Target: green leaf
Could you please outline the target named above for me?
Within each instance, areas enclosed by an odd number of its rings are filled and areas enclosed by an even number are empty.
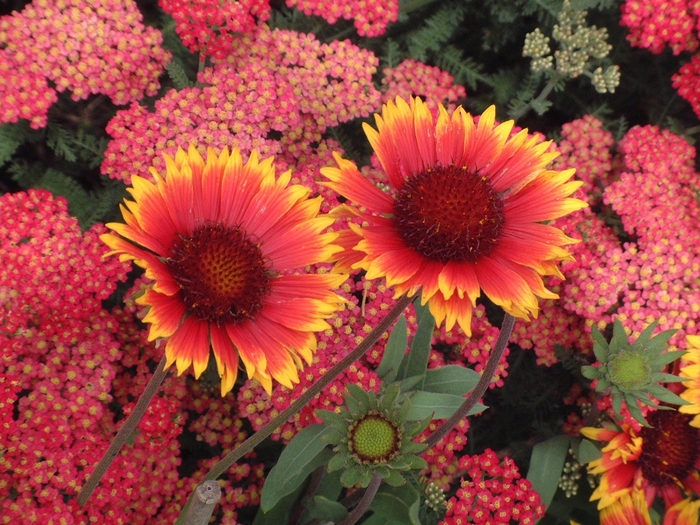
[[[628,337],[623,325],[619,319],[615,319],[613,327],[613,334],[610,343],[610,348],[614,351],[618,351],[629,346]]]
[[[411,342],[409,353],[403,359],[397,376],[399,380],[413,376],[424,376],[427,368],[435,324],[435,320],[429,310],[428,305],[421,306],[419,299],[413,303],[416,310],[418,321],[418,327],[416,333]],[[419,389],[423,387],[419,382]]]
[[[687,351],[672,351],[668,352],[662,353],[652,359],[651,362],[653,369],[661,369],[661,367],[674,361],[681,358]]]
[[[418,513],[420,505],[420,496],[418,492],[412,485],[407,483],[399,487],[385,486],[381,486],[370,506],[376,515],[384,518],[384,523],[390,520],[395,520],[405,525],[421,525]]]
[[[602,363],[606,362],[609,351],[609,345],[596,326],[593,326],[591,332],[593,338],[595,343],[593,348],[595,356],[598,361]]]
[[[660,354],[666,349],[668,341],[678,330],[673,329],[662,332],[657,335],[644,345],[646,353],[654,352]]]
[[[376,371],[379,377],[386,383],[393,382],[397,375],[400,366],[406,352],[408,336],[405,316],[401,314],[392,331],[386,346],[383,357]]]
[[[363,412],[370,406],[370,394],[354,383],[349,383],[345,386],[348,392],[345,397],[346,403],[352,415]]]
[[[586,464],[598,459],[602,457],[602,454],[600,450],[591,440],[583,439],[579,445],[577,456],[580,462]]]
[[[323,437],[327,432],[332,432],[326,426],[317,424],[302,429],[289,443],[284,449],[277,462],[268,475],[264,484],[261,496],[261,507],[264,512],[271,510],[281,498],[293,492],[311,472],[321,465],[327,463],[334,454],[328,447]]]
[[[303,484],[301,484],[295,488],[293,492],[280,499],[273,509],[266,513],[260,507],[254,519],[253,525],[278,525],[282,523],[288,523],[295,508],[298,500],[301,496],[305,488]]]
[[[418,391],[411,398],[412,407],[407,417],[408,420],[416,421],[424,419],[432,414],[432,419],[445,419],[450,417],[465,401],[465,397],[446,394]],[[479,413],[487,408],[478,402],[468,415]]]
[[[0,125],[0,166],[1,166],[10,159],[15,152],[24,141],[29,133],[28,121],[22,120],[17,123],[8,123]]]
[[[316,519],[322,522],[326,523],[330,521],[336,523],[342,522],[348,516],[348,511],[344,505],[336,501],[334,501],[322,496],[316,495],[307,507],[307,512],[305,515],[306,520],[311,520]]]
[[[545,507],[549,506],[553,498],[558,486],[559,480],[569,447],[570,436],[556,436],[548,440],[537,444],[533,449],[530,460],[530,467],[526,478],[532,483],[533,487],[539,494]]]
[[[372,471],[368,468],[363,468],[358,465],[354,465],[343,472],[340,479],[341,483],[346,487],[351,488],[358,484],[363,487],[367,487],[371,480],[372,476]]]
[[[462,396],[471,391],[476,385],[480,379],[481,375],[472,369],[457,365],[447,365],[440,368],[427,370],[422,390],[437,393],[442,393]]]
[[[590,380],[596,379],[597,378],[599,374],[598,373],[599,369],[597,367],[589,366],[586,365],[581,367],[581,372],[584,377]]]

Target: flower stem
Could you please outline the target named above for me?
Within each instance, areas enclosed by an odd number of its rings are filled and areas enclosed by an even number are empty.
[[[251,451],[278,428],[297,413],[304,407],[342,372],[366,353],[393,324],[412,301],[411,297],[403,295],[382,320],[378,324],[354,350],[332,367],[316,382],[305,391],[285,410],[219,461],[204,477],[202,481],[217,479],[237,461]],[[182,511],[185,512],[189,502]],[[182,523],[179,518],[176,523]]]
[[[357,506],[349,514],[344,521],[342,521],[341,525],[355,525],[369,508],[377,492],[383,481],[382,477],[376,472],[374,472],[373,476],[362,497]]]
[[[84,506],[117,455],[127,440],[133,433],[138,423],[143,416],[150,402],[158,390],[167,374],[165,367],[166,359],[164,355],[141,396],[137,402],[132,412],[121,427],[112,441],[109,447],[81,490],[76,500],[80,506]]]
[[[495,346],[490,355],[479,381],[476,386],[455,413],[430,435],[424,443],[428,446],[427,450],[433,447],[455,427],[461,420],[465,418],[476,404],[483,396],[487,389],[496,371],[513,329],[515,318],[506,312],[502,325],[498,339]]]

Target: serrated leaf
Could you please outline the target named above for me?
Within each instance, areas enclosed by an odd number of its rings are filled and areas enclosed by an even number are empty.
[[[313,470],[329,461],[333,454],[331,450],[327,448],[327,443],[323,438],[325,434],[332,431],[325,426],[317,424],[308,426],[300,431],[283,450],[276,464],[267,476],[261,495],[261,507],[265,513],[273,508],[280,499],[294,491]]]
[[[578,460],[582,463],[586,464],[598,459],[602,457],[602,454],[600,450],[591,440],[584,439],[580,442],[577,453]]]
[[[422,420],[432,415],[432,419],[445,419],[450,417],[465,401],[464,397],[446,394],[418,391],[411,398],[412,407],[407,417],[408,420]],[[479,413],[487,408],[478,402],[474,408],[470,411],[469,415]]]
[[[369,508],[377,515],[383,518],[385,523],[390,520],[394,520],[405,525],[421,525],[419,517],[420,497],[419,493],[412,485],[407,483],[399,487],[381,486]]]
[[[530,460],[530,465],[527,476],[533,487],[539,494],[545,507],[549,506],[558,487],[559,480],[569,447],[570,438],[567,436],[556,436],[546,441],[538,444],[533,448]]]
[[[431,346],[433,333],[435,326],[435,320],[430,312],[427,304],[422,306],[419,304],[420,300],[415,300],[414,305],[416,310],[418,321],[418,327],[410,345],[410,351],[403,359],[397,377],[401,380],[408,377],[415,376],[424,376],[427,368]],[[421,389],[421,383],[417,383]]]
[[[392,331],[386,346],[383,357],[376,371],[378,376],[386,383],[393,382],[397,375],[400,366],[406,352],[408,341],[407,325],[405,317],[402,313]]]
[[[471,391],[476,385],[481,377],[480,374],[472,369],[457,365],[448,365],[435,369],[427,370],[426,372],[422,390],[430,392],[450,394],[455,395],[462,396]]]

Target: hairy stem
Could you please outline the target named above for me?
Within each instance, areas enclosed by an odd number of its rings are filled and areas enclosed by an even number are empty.
[[[167,374],[165,369],[166,359],[164,355],[141,396],[137,402],[132,412],[121,427],[112,441],[109,447],[78,495],[77,501],[80,506],[84,506],[93,492],[97,487],[101,479],[108,469],[110,465],[134,430],[144,414],[150,402],[158,390]]]
[[[506,313],[503,322],[497,342],[489,357],[480,379],[476,386],[470,393],[458,410],[427,438],[425,442],[427,446],[427,450],[433,447],[455,427],[461,420],[465,418],[476,404],[483,396],[487,389],[496,371],[501,358],[506,347],[514,326],[514,317]]]

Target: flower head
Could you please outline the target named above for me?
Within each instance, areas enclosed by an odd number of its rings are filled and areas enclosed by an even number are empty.
[[[325,320],[340,307],[341,299],[330,290],[344,281],[344,275],[299,273],[295,270],[327,260],[338,249],[332,242],[336,234],[320,233],[334,221],[326,216],[319,216],[320,198],[308,199],[310,189],[297,185],[290,185],[291,171],[276,177],[272,158],[260,162],[255,151],[245,165],[237,148],[230,156],[226,148],[218,157],[210,148],[205,162],[193,146],[186,152],[180,148],[174,159],[165,155],[166,171],[165,178],[152,168],[154,183],[137,176],[132,177],[132,198],[122,209],[126,224],[112,223],[107,226],[118,234],[106,234],[101,237],[121,259],[133,259],[154,283],[136,302],[149,308],[144,321],[151,324],[149,339],[166,338],[167,367],[175,362],[180,375],[192,364],[197,378],[207,368],[211,346],[222,381],[222,396],[231,390],[237,377],[238,357],[242,360],[249,377],[258,379],[269,393],[274,379],[290,388],[298,380],[297,367],[301,357],[309,364],[317,346],[314,332],[330,328]]]
[[[416,443],[412,441],[427,425],[429,420],[406,422],[411,405],[406,395],[400,394],[400,387],[396,384],[391,386],[379,397],[373,392],[367,392],[351,383],[347,385],[346,404],[340,414],[325,410],[316,412],[334,432],[327,434],[326,439],[334,448],[337,455],[330,460],[328,467],[330,471],[345,468],[340,481],[347,487],[358,485],[367,487],[375,471],[391,486],[399,486],[406,482],[400,471],[425,469],[427,462],[414,454],[425,449],[426,445]]]
[[[599,499],[598,509],[604,509],[613,504],[629,506],[628,514],[632,513],[632,506],[638,506],[633,491],[642,490],[645,496],[648,510],[657,495],[663,497],[667,508],[681,501],[683,496],[681,491],[700,493],[700,430],[689,425],[690,417],[673,410],[654,410],[648,414],[647,419],[650,425],[637,432],[629,425],[623,424],[621,430],[610,428],[583,428],[581,434],[593,440],[608,442],[602,449],[602,457],[589,463],[589,473],[601,475],[601,482],[590,499]]]
[[[588,366],[581,367],[583,375],[589,379],[597,380],[596,392],[611,392],[613,408],[616,414],[620,416],[623,399],[633,418],[643,424],[647,424],[637,402],[660,408],[651,398],[656,398],[667,403],[680,404],[684,403],[683,399],[661,386],[658,382],[677,382],[685,380],[674,375],[663,372],[667,365],[681,356],[683,351],[666,352],[667,342],[674,335],[675,330],[665,331],[652,338],[651,334],[658,323],[651,323],[633,344],[628,343],[626,332],[621,322],[615,319],[612,338],[609,344],[594,326],[592,334],[595,341],[594,352],[600,364],[600,367]]]
[[[438,326],[445,320],[448,331],[456,323],[470,335],[472,311],[481,291],[512,315],[526,319],[538,312],[537,298],[557,298],[543,284],[542,275],[561,275],[556,262],[569,259],[571,255],[561,246],[575,242],[556,228],[543,223],[584,207],[586,203],[569,197],[581,184],[570,180],[574,169],[558,172],[544,169],[558,153],[547,151],[550,143],[539,143],[524,130],[510,137],[513,121],[495,125],[495,108],[489,108],[477,121],[460,107],[450,115],[441,105],[436,123],[422,100],[412,98],[409,103],[399,97],[383,106],[382,116],[376,115],[377,130],[365,124],[365,131],[388,177],[388,192],[383,191],[369,182],[353,163],[335,155],[339,168],[326,168],[321,171],[331,181],[326,184],[353,202],[352,212],[368,224],[365,228],[354,226],[355,238],[347,236],[338,241],[346,248],[340,258],[340,268],[365,268],[368,279],[386,277],[387,284],[394,287],[396,295],[422,293],[423,305],[427,302]]]

